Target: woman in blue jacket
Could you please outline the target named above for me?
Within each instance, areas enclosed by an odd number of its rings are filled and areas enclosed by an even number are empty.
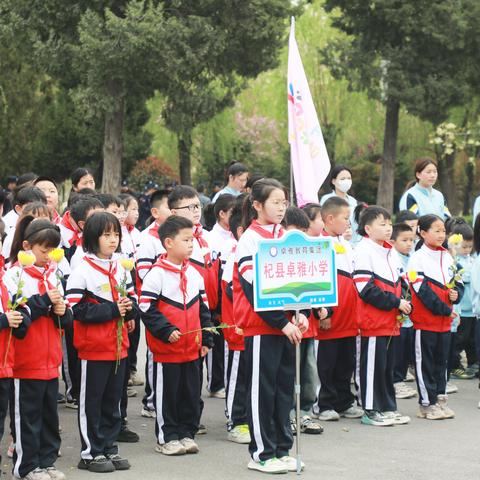
[[[451,216],[442,193],[432,187],[436,183],[438,176],[437,164],[433,159],[426,157],[417,159],[415,163],[415,171],[416,183],[403,194],[398,205],[400,210],[409,210],[416,214],[418,217],[429,214],[434,214],[445,220]]]

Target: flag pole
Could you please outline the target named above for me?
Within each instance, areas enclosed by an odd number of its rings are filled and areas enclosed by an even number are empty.
[[[292,158],[290,155],[290,202],[292,205],[296,204],[294,197],[294,178],[293,165]],[[295,18],[293,15],[291,18],[291,26],[290,35],[294,35],[295,29]]]

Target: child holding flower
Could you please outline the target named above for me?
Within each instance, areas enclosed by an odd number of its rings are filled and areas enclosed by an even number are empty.
[[[13,373],[14,349],[12,340],[12,336],[20,340],[25,337],[30,321],[26,311],[22,312],[20,308],[12,309],[12,305],[9,305],[9,296],[7,288],[3,280],[4,272],[0,268],[0,370],[0,443],[2,439],[4,430],[4,421],[7,413],[11,387],[11,380]],[[0,454],[0,473],[1,471],[2,459]]]
[[[147,330],[147,340],[149,348],[153,354],[155,370],[155,407],[157,412],[155,432],[157,440],[156,451],[165,455],[182,455],[188,453],[196,453],[200,450],[194,440],[200,417],[200,391],[199,356],[204,357],[212,344],[211,333],[203,330],[212,326],[209,308],[202,276],[188,261],[193,249],[194,238],[192,221],[179,216],[170,216],[159,228],[159,236],[167,253],[159,258],[144,278],[140,303],[143,321]]]
[[[121,415],[119,407],[123,389],[128,343],[128,331],[134,328],[134,319],[138,312],[135,301],[134,289],[129,272],[121,265],[119,251],[121,239],[121,229],[119,221],[113,214],[106,212],[97,212],[89,217],[83,230],[83,245],[86,255],[80,263],[72,272],[67,283],[67,298],[72,306],[75,320],[74,341],[81,363],[79,406],[78,412],[82,450],[78,468],[100,473],[130,469],[129,461],[119,455],[116,440],[121,428]]]
[[[5,275],[5,283],[7,287],[12,308],[23,304],[32,323],[24,340],[12,339],[14,391],[14,400],[11,405],[11,414],[15,446],[13,475],[17,478],[27,477],[32,480],[63,480],[66,476],[54,467],[60,446],[59,424],[57,408],[58,378],[58,371],[62,358],[62,329],[72,321],[71,312],[64,302],[62,285],[58,284],[54,268],[51,268],[49,254],[60,242],[60,229],[47,220],[24,217],[18,223],[11,253],[14,263]]]
[[[457,266],[451,254],[443,246],[446,237],[445,224],[440,217],[431,214],[422,216],[419,220],[418,228],[421,239],[408,264],[408,271],[416,272],[416,278],[411,283],[413,310],[411,316],[415,329],[416,375],[420,406],[418,417],[430,420],[436,420],[454,417],[454,413],[447,404],[446,385],[448,355],[451,335],[450,330],[452,321],[457,315],[453,310],[453,305],[460,302],[464,288],[461,278],[457,273]]]

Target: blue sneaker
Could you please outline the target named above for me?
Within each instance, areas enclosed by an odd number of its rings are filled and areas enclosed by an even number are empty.
[[[382,413],[374,410],[365,410],[365,412],[361,419],[361,423],[365,425],[376,426],[390,426],[394,425],[394,420],[390,418],[385,417]]]

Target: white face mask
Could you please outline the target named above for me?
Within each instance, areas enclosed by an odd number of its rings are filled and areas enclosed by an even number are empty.
[[[335,185],[336,187],[337,188],[344,193],[347,193],[351,188],[352,184],[352,180],[350,179],[344,179],[336,181]]]

